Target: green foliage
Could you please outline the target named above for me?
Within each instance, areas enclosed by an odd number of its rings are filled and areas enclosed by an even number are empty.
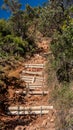
[[[2,8],[9,11],[9,10],[13,13],[17,11],[21,8],[21,3],[20,5],[19,0],[4,0],[4,4],[3,4]]]
[[[73,53],[73,25],[70,25],[68,26],[63,30],[61,36],[57,31],[55,34],[53,39],[51,43],[51,47],[53,54],[55,58],[55,68],[57,72],[57,76],[60,76],[58,77],[60,81],[65,81],[63,80],[70,81],[70,79],[72,79],[73,77],[71,73],[72,71],[72,67]]]
[[[72,66],[73,62],[72,64],[73,52],[73,20],[70,16],[72,15],[73,10],[72,6],[69,8],[65,8],[62,0],[58,1],[54,0],[53,2],[52,0],[50,4],[46,3],[48,4],[42,8],[41,7],[40,17],[39,22],[40,20],[39,24],[40,28],[39,26],[40,31],[44,34],[43,35],[47,36],[51,36],[52,40],[51,45],[51,50],[53,53],[54,59],[56,60],[53,60],[52,65],[53,67],[56,71],[57,76],[59,81],[61,82],[65,81],[69,82],[73,79],[72,68],[73,68]]]
[[[73,92],[69,86],[68,84],[64,84],[61,86],[55,86],[55,89],[53,90],[51,96],[53,97],[51,97],[54,103],[55,107],[57,110],[57,117],[56,122],[57,130],[70,130],[71,127],[72,129],[73,123],[73,113],[72,115],[73,108],[72,110],[73,106]]]
[[[61,33],[62,32],[61,27],[61,26],[63,23],[63,22],[66,18],[66,14],[64,14],[64,8],[63,4],[60,3],[60,0],[58,4],[58,1],[54,1],[49,4],[47,2],[47,5],[41,9],[40,17],[40,21],[39,26],[40,30],[44,35],[51,36],[53,33],[53,31],[57,30]]]
[[[19,37],[16,37],[12,35],[8,35],[4,37],[3,42],[0,43],[1,49],[2,54],[4,51],[4,53],[8,53],[10,55],[22,55],[20,56],[25,55],[26,55],[27,52],[32,50],[33,49],[33,45],[32,44],[30,45],[28,41],[23,40]]]
[[[10,34],[10,32],[8,24],[6,20],[2,19],[0,19],[0,38],[1,36],[5,36],[9,34]]]
[[[51,98],[57,111],[57,121],[56,119],[57,130],[68,130],[73,129],[73,113],[72,115],[73,109],[72,110],[73,104],[73,93],[71,87],[70,89],[70,84],[73,80],[73,18],[70,16],[73,16],[73,9],[72,5],[70,8],[64,8],[64,6],[59,2],[62,2],[62,0],[61,1],[57,0],[51,0],[51,4],[50,5],[43,8],[42,7],[42,11],[40,15],[40,29],[43,34],[47,36],[51,36],[51,45],[52,57],[49,57],[53,59],[51,59],[52,69],[49,69],[49,64],[48,66],[48,78],[50,81],[54,81],[53,85],[52,84],[49,86],[55,86],[56,87],[52,87]],[[71,113],[70,110],[70,109],[72,109]],[[49,76],[49,74],[50,74],[52,75]],[[56,78],[57,76],[57,80]],[[50,60],[49,61],[50,63]],[[50,77],[50,80],[49,78]]]
[[[8,21],[7,21],[3,19],[0,20],[0,57],[11,55],[18,56],[22,56],[28,54],[30,55],[34,53],[36,49],[35,40],[34,36],[33,35],[34,31],[35,33],[35,28],[36,20],[35,20],[37,17],[37,10],[36,8],[34,9],[29,6],[29,5],[27,6],[25,11],[21,11],[19,7],[18,6],[17,4],[17,8],[19,9],[11,10],[12,11],[12,15]],[[10,9],[15,8],[15,5],[18,3],[14,1],[5,1],[5,5]],[[33,15],[33,17],[31,17],[31,12]],[[32,25],[33,27],[33,32],[32,29]],[[11,4],[12,2],[12,6]],[[34,23],[34,27],[33,25]]]
[[[23,54],[25,54],[27,52],[28,42],[27,41],[23,41],[21,38],[17,37],[14,38],[15,48],[14,53]]]
[[[4,0],[3,9],[8,10],[11,12],[11,17],[7,20],[1,19],[0,22],[0,57],[6,56],[6,57],[10,55],[19,56],[24,56],[22,55],[26,56],[27,54],[31,55],[35,52],[36,48],[35,40],[34,35],[35,37],[35,32],[38,22],[39,15],[38,14],[39,10],[38,6],[37,8],[32,8],[32,7],[28,5],[26,6],[26,10],[21,10],[21,2],[20,4],[19,0]]]
[[[58,107],[57,105],[58,109],[60,107],[64,109],[64,108],[67,109],[71,108],[73,105],[72,106],[73,102],[73,93],[70,88],[69,88],[67,84],[65,84],[59,88],[60,87],[56,86],[55,89],[52,94],[52,99],[56,104],[57,102]]]

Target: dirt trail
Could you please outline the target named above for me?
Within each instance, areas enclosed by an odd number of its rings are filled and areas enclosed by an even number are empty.
[[[25,130],[55,130],[55,110],[50,110],[50,112],[46,115],[41,115],[43,116],[39,115],[35,118],[34,116],[35,119],[31,120],[33,121],[27,125],[24,126]],[[48,103],[49,99],[49,94],[45,96],[42,95],[38,96],[32,95],[34,96],[30,95],[26,96],[25,99],[26,101],[25,106],[35,106],[48,105],[52,105]],[[42,55],[38,53],[39,54],[35,54],[35,56],[30,59],[30,60],[25,63],[26,65],[26,63],[29,64],[46,64],[46,58],[42,56]],[[40,44],[39,42],[38,45],[41,49],[42,47],[44,51],[44,53],[47,53],[49,49],[48,46],[48,45],[50,42],[51,41],[47,39],[43,39]],[[44,90],[45,90],[49,91],[49,87],[48,89],[46,85],[44,88],[45,89],[41,88]]]
[[[53,109],[54,110],[49,110],[51,111],[47,114],[41,116],[41,115],[21,116],[13,116],[10,118],[9,116],[4,118],[6,119],[7,118],[8,121],[9,119],[9,128],[5,130],[55,130],[55,118],[56,118],[55,114],[55,110]],[[42,96],[44,95],[32,95],[34,96],[27,94],[26,96],[16,95],[14,91],[16,90],[12,89],[10,89],[9,92],[9,98],[12,99],[12,97],[15,97],[14,100],[11,105],[14,105],[12,106],[19,104],[17,105],[30,106],[38,106],[45,105],[49,106],[47,105],[51,105],[53,104],[49,104],[49,92],[48,95]],[[19,77],[19,72],[24,69],[24,64],[46,64],[46,57],[43,56],[43,54],[48,52],[48,50],[50,51],[48,47],[49,47],[48,44],[50,44],[50,39],[44,38],[42,38],[41,42],[38,42],[37,44],[40,49],[41,47],[43,51],[44,52],[40,53],[39,52],[32,57],[30,59],[25,61],[25,63],[21,64],[21,66],[14,72],[10,73],[9,77],[10,76],[15,75]],[[48,90],[46,91],[50,92],[49,88],[45,85],[42,89],[43,90]],[[34,69],[28,69],[26,70],[35,71],[35,69]],[[38,73],[40,70],[41,69],[37,69]],[[44,72],[44,77],[46,77],[46,75]],[[42,88],[38,89],[36,89],[40,91],[41,89]],[[20,102],[19,100],[20,98]],[[45,73],[45,70],[44,71]]]

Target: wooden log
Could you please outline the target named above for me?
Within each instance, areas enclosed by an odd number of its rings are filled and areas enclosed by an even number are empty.
[[[43,72],[39,72],[27,71],[24,70],[23,69],[22,74],[27,74],[38,75],[43,75]]]
[[[21,80],[26,82],[27,83],[33,83],[34,82],[33,79],[29,79],[21,78]]]
[[[42,87],[29,87],[28,89],[31,91],[32,90],[38,89]]]
[[[53,106],[32,106],[28,107],[20,106],[10,106],[8,109],[11,111],[15,111],[20,110],[20,111],[24,110],[22,111],[27,110],[38,110],[42,109],[43,110],[48,110],[53,109]]]
[[[18,90],[14,92],[17,94],[24,94],[37,95],[47,95],[48,93],[48,91],[29,91],[28,93],[25,91],[23,91],[19,90],[21,91]]]
[[[19,77],[27,79],[34,79],[32,78],[41,79],[43,80],[43,77],[41,76],[32,76],[22,75]]]
[[[21,80],[23,78],[26,80],[41,80],[41,81],[45,80],[45,78],[36,76],[21,76]]]
[[[31,89],[42,88],[44,87],[41,85],[36,86],[38,85],[36,85],[32,86],[28,85],[30,86],[26,86],[26,88]]]
[[[39,82],[45,82],[43,77],[37,77],[39,76],[35,77],[31,76],[33,77],[29,76],[31,77],[27,76],[22,76],[21,79],[22,80],[29,83],[30,81],[30,83]]]
[[[37,111],[33,110],[34,111],[12,111],[8,112],[8,115],[17,115],[15,116],[21,115],[19,116],[26,115],[32,115],[36,114],[37,115],[42,115],[50,113],[49,112],[49,110],[42,110],[42,113],[41,110]]]
[[[48,110],[53,110],[53,106],[38,106],[30,107],[16,106],[12,106],[14,107],[9,107],[9,111],[8,114],[11,115],[20,115],[33,114],[38,114],[43,115],[41,114],[46,114],[50,111]]]
[[[38,86],[30,86],[26,88],[31,91],[33,90],[37,90],[41,88],[46,88],[42,85]]]
[[[25,64],[25,68],[44,68],[45,65],[43,64]]]
[[[30,79],[26,79],[22,78],[21,80],[22,80],[28,83],[36,83],[37,85],[37,83],[42,85],[42,83],[46,83],[42,80],[35,80],[35,81]]]
[[[15,93],[18,94],[27,94],[27,92],[26,91],[16,90]]]
[[[47,95],[48,93],[48,91],[30,91],[29,94],[32,95]]]
[[[30,66],[31,65],[36,66],[34,65],[38,66],[41,65],[39,66],[43,66],[45,64],[25,64],[26,66]]]
[[[32,84],[32,86],[36,85],[37,86],[42,86],[47,84],[44,82],[32,82],[34,83],[26,83],[29,84],[30,87],[30,84]]]
[[[45,82],[41,81],[37,81],[39,82],[35,81],[35,82],[32,80],[25,80],[23,77],[21,80],[27,83],[37,84],[36,85],[38,84],[39,85],[40,85],[44,84],[45,86]]]
[[[22,78],[22,80],[26,82],[30,82],[35,83],[33,82],[39,83],[37,82],[41,83],[44,81],[42,80],[35,79],[37,80],[30,79],[26,79]]]
[[[32,81],[34,79],[30,79],[22,78],[20,78],[26,81]]]
[[[33,79],[34,76],[29,76],[21,75],[20,78],[31,79]]]

